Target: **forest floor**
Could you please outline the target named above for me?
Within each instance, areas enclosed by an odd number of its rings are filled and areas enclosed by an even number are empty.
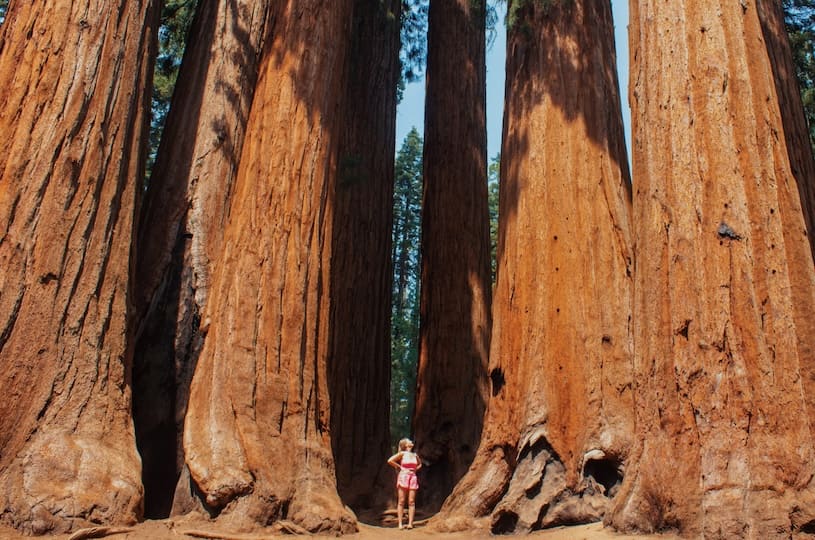
[[[104,538],[112,540],[185,540],[206,539],[229,540],[259,540],[293,535],[283,527],[275,527],[251,533],[235,533],[222,530],[215,523],[192,514],[184,517],[160,520],[148,520],[132,527],[100,527],[78,531],[72,534],[65,534],[46,537],[50,540],[83,540],[91,538]],[[388,519],[380,525],[359,524],[359,532],[341,537],[350,540],[373,540],[388,539],[421,540],[483,540],[497,538],[485,528],[458,532],[443,533],[432,530],[424,520],[417,520],[412,530],[398,530],[394,522]],[[600,523],[585,525],[555,528],[516,536],[536,540],[644,540],[649,539],[674,540],[679,537],[666,535],[654,536],[635,536],[618,534],[606,528]],[[0,540],[22,540],[31,538],[0,526]],[[329,538],[321,535],[307,535],[312,538]]]

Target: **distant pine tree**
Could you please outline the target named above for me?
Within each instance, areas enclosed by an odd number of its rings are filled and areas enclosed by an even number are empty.
[[[491,281],[494,287],[496,278],[497,258],[499,203],[499,183],[501,154],[497,153],[492,159],[488,166],[488,202],[490,225],[491,265]]]
[[[390,430],[393,444],[400,438],[409,434],[414,405],[418,351],[420,274],[420,257],[419,248],[421,228],[422,158],[423,140],[415,126],[407,135],[396,157],[394,196],[393,244],[392,251],[394,270],[392,291],[391,350],[392,357]]]

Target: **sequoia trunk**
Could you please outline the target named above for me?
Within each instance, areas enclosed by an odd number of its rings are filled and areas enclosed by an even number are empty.
[[[440,526],[457,529],[468,517],[491,515],[493,532],[503,533],[600,520],[617,489],[633,432],[633,407],[631,391],[633,260],[630,226],[630,186],[616,73],[610,1],[576,0],[543,4],[510,2],[511,23],[508,42],[506,107],[501,165],[498,265],[490,364],[492,389],[481,442],[473,465],[444,505],[438,519]]]
[[[136,306],[138,329],[134,365],[134,421],[144,468],[145,514],[149,517],[166,517],[170,512],[175,484],[184,462],[181,440],[191,377],[205,337],[197,331],[211,284],[212,263],[219,253],[257,76],[269,1],[202,1],[192,26],[173,101],[145,198],[138,234]],[[190,510],[188,496],[175,501],[177,513]],[[190,495],[189,482],[183,476],[178,495]]]
[[[399,40],[400,0],[356,0],[352,35],[351,66],[345,97],[346,111],[339,154],[339,168],[334,216],[331,273],[332,306],[330,327],[329,386],[331,401],[331,438],[336,465],[338,489],[343,501],[356,510],[384,505],[383,496],[392,496],[393,488],[382,486],[389,450],[390,310],[391,260],[395,140],[396,94],[399,72]]]
[[[311,531],[349,531],[355,527],[354,517],[345,510],[338,496],[329,436],[330,417],[326,373],[330,304],[330,265],[334,184],[341,117],[339,105],[346,85],[346,62],[353,1],[292,0],[275,5],[269,19],[270,27],[241,156],[222,247],[212,265],[214,272],[201,330],[207,334],[193,379],[184,431],[184,448],[189,471],[211,507],[224,508],[220,516],[239,528],[286,518]]]
[[[672,528],[687,536],[714,538],[788,538],[797,527],[812,527],[814,456],[811,424],[815,343],[815,273],[806,232],[771,63],[755,1],[665,2],[661,0],[636,0],[631,8],[632,69],[636,240],[642,254],[637,258],[635,313],[635,382],[637,434],[633,458],[610,522],[618,529],[648,531]]]
[[[0,88],[4,88],[0,114],[0,280],[0,392],[4,397],[0,425],[0,515],[3,521],[28,533],[64,532],[93,523],[128,523],[140,518],[142,499],[141,470],[131,418],[129,327],[128,317],[132,229],[138,189],[141,184],[149,102],[150,53],[155,41],[156,11],[154,1],[56,1],[14,2],[0,31]]]
[[[784,12],[781,0],[757,0],[756,4],[762,27],[762,33],[772,67],[791,170],[798,184],[799,194],[811,249],[815,254],[815,161],[809,141],[809,130],[807,124],[789,41],[784,22]]]
[[[485,87],[485,2],[466,0],[432,0],[429,7],[421,262],[421,320],[416,402],[413,423],[417,449],[425,464],[422,503],[431,508],[438,508],[471,463],[479,440],[488,390],[486,370],[489,349],[491,288],[490,269],[489,220],[487,200]]]

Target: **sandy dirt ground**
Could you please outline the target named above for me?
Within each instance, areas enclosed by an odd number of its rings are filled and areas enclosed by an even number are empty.
[[[132,527],[101,527],[93,529],[84,529],[75,533],[43,537],[55,540],[82,540],[90,538],[104,538],[112,540],[185,540],[206,539],[229,540],[257,540],[287,536],[292,537],[292,531],[281,525],[250,533],[236,533],[222,530],[214,523],[196,516],[191,515],[179,518],[153,521],[149,520]],[[418,520],[413,530],[398,530],[395,524],[386,519],[382,525],[360,524],[359,532],[341,537],[350,540],[377,540],[381,539],[412,540],[481,540],[501,538],[527,538],[531,540],[677,540],[676,536],[633,536],[617,534],[605,528],[600,523],[538,531],[526,535],[492,536],[486,528],[452,533],[438,533],[424,520]],[[0,540],[16,540],[31,539],[11,529],[0,527]],[[322,535],[306,535],[312,538],[330,538]]]

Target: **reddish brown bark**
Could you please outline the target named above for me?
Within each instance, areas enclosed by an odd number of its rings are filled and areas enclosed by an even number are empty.
[[[458,528],[471,517],[491,515],[493,532],[527,531],[544,527],[600,520],[616,490],[633,431],[631,376],[632,245],[630,235],[630,187],[623,138],[610,5],[608,1],[577,0],[547,4],[527,3],[509,31],[506,103],[500,191],[498,272],[493,309],[494,320],[490,360],[492,391],[481,442],[473,465],[446,502],[438,518],[440,526]]]
[[[712,538],[786,538],[815,518],[812,508],[813,449],[811,423],[813,376],[815,276],[772,69],[755,2],[669,2],[642,0],[632,2],[632,110],[634,145],[636,242],[641,254],[637,260],[635,314],[635,381],[637,436],[632,460],[610,524],[620,529],[648,531],[672,528],[688,536]]]
[[[385,462],[389,456],[389,424],[391,241],[395,144],[396,94],[399,72],[399,25],[401,0],[356,0],[354,8],[350,71],[345,97],[347,103],[339,156],[339,171],[334,215],[331,272],[332,307],[330,328],[329,385],[331,401],[331,439],[336,465],[338,489],[343,501],[357,511],[383,505],[383,497],[393,496]]]
[[[487,395],[486,367],[489,347],[491,286],[490,271],[489,220],[487,205],[485,102],[485,3],[468,0],[432,0],[429,8],[424,160],[423,165],[421,320],[416,402],[413,426],[417,449],[424,461],[422,505],[437,509],[472,461],[479,440]]]
[[[339,137],[341,96],[346,86],[346,63],[353,2],[300,1],[275,4],[245,138],[221,252],[213,262],[214,273],[201,330],[208,334],[193,378],[184,434],[184,450],[191,475],[211,506],[223,509],[220,516],[239,528],[286,518],[312,531],[325,530],[345,532],[355,529],[355,520],[338,499],[329,435],[329,404],[326,375],[329,331],[331,250],[334,184]]]
[[[145,514],[149,517],[164,517],[170,513],[175,485],[184,463],[181,437],[192,375],[204,338],[198,331],[211,282],[212,264],[219,252],[257,76],[269,1],[202,1],[192,26],[173,101],[143,206],[138,241],[136,314],[138,329],[134,368],[134,421],[144,468]],[[189,500],[176,502],[176,512],[189,510]],[[189,493],[188,481],[179,487],[179,496]]]
[[[132,223],[141,176],[150,92],[146,92],[155,27],[155,4],[149,1],[13,2],[0,32],[0,134],[0,309],[0,391],[4,397],[0,425],[0,514],[2,521],[29,533],[62,532],[93,523],[133,523],[141,514],[142,486],[131,417],[129,329],[128,324]]]

